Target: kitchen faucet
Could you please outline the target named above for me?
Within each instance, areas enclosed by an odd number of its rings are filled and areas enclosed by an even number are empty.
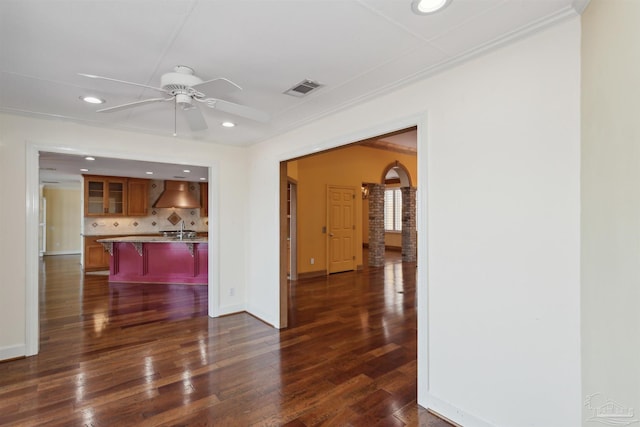
[[[180,223],[179,239],[182,240],[183,238],[185,224],[183,219]]]

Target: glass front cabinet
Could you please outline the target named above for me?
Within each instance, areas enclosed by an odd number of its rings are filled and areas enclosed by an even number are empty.
[[[85,216],[123,216],[126,214],[127,186],[127,182],[126,178],[109,177],[99,176],[84,176],[85,198],[84,209],[85,207]]]

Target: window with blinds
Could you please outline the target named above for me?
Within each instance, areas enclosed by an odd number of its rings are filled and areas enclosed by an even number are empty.
[[[384,195],[384,217],[385,231],[401,231],[402,227],[402,194],[399,188],[393,189],[386,189]]]

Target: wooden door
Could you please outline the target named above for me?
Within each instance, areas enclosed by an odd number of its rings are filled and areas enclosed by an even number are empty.
[[[346,187],[328,186],[328,257],[329,261],[328,272],[333,273],[347,271],[355,270],[355,196],[356,192],[354,187]]]

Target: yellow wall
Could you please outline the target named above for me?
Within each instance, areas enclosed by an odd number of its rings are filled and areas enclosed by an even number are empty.
[[[45,187],[43,191],[43,195],[46,199],[47,203],[46,250],[46,254],[80,253],[81,249],[81,200],[80,189],[73,189]]]
[[[294,160],[292,161],[287,162],[287,176],[292,179],[296,181],[298,180],[298,160]]]
[[[314,155],[297,160],[298,202],[298,273],[327,270],[327,237],[322,228],[326,226],[327,206],[327,185],[354,187],[359,195],[362,183],[381,183],[383,172],[389,164],[398,161],[406,167],[411,177],[412,186],[417,182],[417,161],[415,156],[361,146],[352,146]],[[363,234],[368,222],[363,213],[367,210],[361,197],[357,197],[355,206],[356,244],[356,265],[363,265],[361,246],[364,240]],[[315,261],[312,265],[311,258]]]

